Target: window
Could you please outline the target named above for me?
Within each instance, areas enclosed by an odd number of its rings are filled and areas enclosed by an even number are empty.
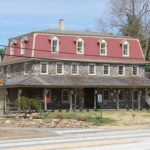
[[[95,71],[96,73],[95,69],[95,65],[94,64],[90,64],[89,67],[89,75],[95,75]]]
[[[41,63],[41,69],[40,67],[41,73],[42,74],[48,74],[48,64],[46,63]]]
[[[72,64],[71,68],[71,72],[73,75],[77,75],[78,73],[78,65],[76,64]]]
[[[24,53],[25,43],[23,39],[21,41],[21,55],[25,54]]]
[[[10,68],[11,70],[10,66],[7,66],[7,77],[10,77]]]
[[[59,51],[59,39],[57,37],[53,37],[51,40],[51,52],[54,53],[58,53]]]
[[[109,98],[109,90],[104,90],[103,94],[103,98],[104,100],[108,100]]]
[[[124,75],[124,66],[118,66],[118,75]]]
[[[58,64],[56,65],[57,67],[56,69],[57,73],[58,74],[63,74],[63,64]]]
[[[120,100],[123,100],[124,96],[124,91],[122,89],[118,95],[118,99]]]
[[[129,56],[129,43],[126,41],[125,40],[122,44],[123,56],[126,56],[124,57]]]
[[[14,55],[14,43],[10,43],[10,54],[11,56]]]
[[[138,100],[138,91],[134,91],[133,94],[133,98],[134,100]]]
[[[76,42],[76,48],[77,54],[84,54],[84,42],[80,37]]]
[[[109,68],[110,70],[109,65],[104,65],[103,68],[104,66],[103,71],[104,71],[103,74],[105,75],[109,75],[110,73],[110,72]]]
[[[24,75],[27,75],[28,74],[28,70],[27,72],[28,68],[28,64],[26,63],[24,63]]]
[[[138,75],[138,67],[137,66],[133,66],[132,69],[132,75],[134,76]]]
[[[104,40],[103,39],[100,43],[100,55],[107,55],[107,42]]]
[[[69,102],[69,91],[67,90],[62,90],[62,102]]]

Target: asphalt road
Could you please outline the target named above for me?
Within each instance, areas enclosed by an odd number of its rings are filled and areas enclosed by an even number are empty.
[[[62,136],[54,137],[38,138],[40,137],[30,139],[10,140],[0,142],[0,150],[6,149],[13,150],[28,150],[26,149],[35,150],[54,150],[58,149],[65,150],[95,150],[129,150],[150,150],[150,128],[144,129],[121,129],[116,129],[79,129],[81,130],[74,129],[69,129],[71,130],[65,129],[45,129],[45,130],[54,132]]]

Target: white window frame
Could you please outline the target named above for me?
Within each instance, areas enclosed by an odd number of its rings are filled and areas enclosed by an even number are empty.
[[[74,75],[79,75],[79,64],[75,63],[72,63],[71,66],[71,74]],[[72,72],[73,66],[73,65],[77,65],[77,72],[75,73]]]
[[[69,103],[70,95],[70,91],[67,89],[62,89],[62,103]],[[63,96],[63,92],[66,91],[68,92],[68,100],[66,101],[64,101]]]
[[[56,63],[56,74],[59,75],[63,75],[64,73],[64,64],[62,63]],[[62,65],[62,73],[58,73],[57,70],[57,65],[60,64]]]
[[[96,65],[94,64],[88,64],[88,74],[91,75],[96,75]],[[93,65],[94,65],[94,74],[91,74],[90,71],[90,66]]]
[[[122,53],[123,57],[129,57],[129,51],[130,47],[129,49],[129,43],[126,41],[125,40],[122,44]],[[127,55],[124,54],[124,46],[127,45]]]
[[[100,55],[103,56],[107,56],[107,41],[103,40],[102,39],[99,43],[100,47]],[[102,44],[105,44],[105,48],[103,49],[105,49],[105,53],[103,54],[102,52],[101,54]]]
[[[28,64],[29,63],[24,63],[24,75],[28,75],[27,71],[26,73],[26,68]]]
[[[138,76],[139,72],[139,67],[135,65],[136,66],[132,66],[132,76],[137,76]],[[133,67],[137,67],[137,74],[135,75],[133,73]]]
[[[10,77],[11,75],[11,66],[9,64],[7,67],[7,77]]]
[[[118,65],[118,75],[120,76],[124,76],[125,74],[125,66],[123,65]],[[123,66],[123,74],[119,74],[119,66]]]
[[[24,53],[25,51],[25,43],[24,39],[21,39],[20,44],[21,49],[20,50],[20,54],[22,55],[26,54]]]
[[[58,52],[59,54],[59,40],[56,36],[52,38],[51,41],[51,53],[57,54]],[[57,42],[56,52],[53,51],[53,41],[56,40]]]
[[[76,54],[84,54],[84,40],[82,38],[78,38],[76,41]],[[82,42],[82,45],[81,52],[78,51],[78,42]]]
[[[103,89],[103,99],[106,101],[110,100],[109,99],[110,94],[110,90],[109,89],[105,89],[104,91]],[[104,92],[107,91],[108,91],[108,99],[104,99]]]
[[[41,62],[40,65],[40,74],[48,74],[48,63],[46,62]],[[45,64],[46,64],[46,73],[43,73],[42,70],[42,65]]]
[[[10,44],[10,56],[13,56],[14,54],[14,43],[12,41]]]
[[[110,65],[108,64],[104,64],[103,67],[103,75],[107,75],[106,76],[110,75]],[[104,66],[108,66],[108,74],[104,74]]]

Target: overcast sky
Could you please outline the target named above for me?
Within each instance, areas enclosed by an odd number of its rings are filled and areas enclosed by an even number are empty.
[[[58,25],[59,19],[63,19],[65,23],[65,29],[68,30],[82,30],[89,29],[93,31],[97,31],[95,30],[96,24],[96,19],[101,16],[103,16],[103,15],[106,10],[106,5],[105,3],[109,0],[0,0],[1,3],[0,8],[0,44],[7,45],[8,39],[19,35],[27,33],[32,31],[48,29],[58,29]]]

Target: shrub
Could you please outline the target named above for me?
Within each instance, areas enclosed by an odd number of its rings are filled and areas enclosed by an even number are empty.
[[[24,114],[25,112],[24,118],[26,118],[27,110],[32,111],[30,110],[34,110],[39,111],[40,107],[40,101],[36,99],[30,99],[24,96],[23,95],[20,99],[16,99],[14,103],[16,107],[17,107],[23,110]]]
[[[85,110],[88,112],[89,112],[89,109]]]
[[[94,109],[94,111],[98,111],[98,109]]]
[[[58,115],[57,114],[56,119],[62,120],[64,118],[60,115]]]
[[[83,118],[78,118],[78,121],[87,121],[87,119],[82,117]]]
[[[52,108],[51,112],[55,112],[54,108],[53,110]]]
[[[84,111],[82,110],[84,109],[80,108],[80,112]]]
[[[62,109],[57,110],[60,112],[62,112]]]
[[[66,112],[69,112],[69,109],[66,109]]]

